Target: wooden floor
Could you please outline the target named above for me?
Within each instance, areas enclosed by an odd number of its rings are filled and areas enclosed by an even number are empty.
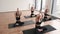
[[[35,27],[35,24],[28,25],[26,26],[18,27],[10,29],[8,28],[8,24],[13,23],[15,23],[16,19],[15,21],[15,12],[3,12],[5,13],[0,13],[0,34],[23,34],[23,32],[21,31],[25,30],[30,29]],[[47,34],[60,34],[60,20],[58,19],[54,20],[53,20],[42,23],[42,26],[46,25],[50,25],[56,28],[56,30],[50,32],[44,33]],[[30,15],[30,11],[22,11],[21,21],[26,21],[31,20],[35,22],[35,18],[31,18],[25,19],[24,16],[29,15]]]

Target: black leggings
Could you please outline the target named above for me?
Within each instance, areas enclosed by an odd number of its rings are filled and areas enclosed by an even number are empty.
[[[48,20],[48,17],[44,17],[43,21],[47,21],[52,19],[50,17]]]
[[[16,23],[20,23],[20,17],[16,17]]]
[[[16,20],[20,20],[20,17],[16,17]]]
[[[34,11],[31,11],[31,13],[32,15]]]
[[[39,22],[36,22],[35,28],[37,29],[41,29],[41,27],[39,26],[42,22],[43,21]]]
[[[36,25],[40,25],[42,22],[43,21],[39,22],[36,22]]]
[[[35,26],[35,34],[43,34],[37,30],[39,29],[43,29],[43,27],[37,26]]]
[[[44,27],[38,26],[36,25],[42,24],[40,23],[38,24],[36,24],[35,29],[35,34],[44,34],[42,32],[46,30],[48,30]],[[39,32],[38,29],[43,29],[43,31]]]

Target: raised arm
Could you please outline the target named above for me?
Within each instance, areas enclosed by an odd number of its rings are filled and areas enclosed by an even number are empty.
[[[39,22],[40,16],[38,13],[36,17],[36,22]]]

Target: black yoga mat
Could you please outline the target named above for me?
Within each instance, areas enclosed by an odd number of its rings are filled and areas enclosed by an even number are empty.
[[[60,19],[60,18],[53,16],[52,15],[50,20],[46,20],[47,21],[53,20]],[[44,20],[41,22],[45,22],[46,21]]]
[[[54,16],[50,16],[52,17],[52,20],[59,19],[60,19],[60,18]]]
[[[48,16],[51,16],[51,20],[60,19],[60,18],[50,15]],[[26,18],[31,18],[33,17],[27,16],[23,16]],[[38,16],[36,15],[32,16],[34,17]]]
[[[29,16],[23,16],[26,18],[32,18],[38,16],[36,15],[31,16],[33,17]]]
[[[48,29],[42,32],[34,32],[36,31],[35,28],[26,30],[23,31],[23,34],[42,34],[52,31],[57,30],[55,28],[49,25],[45,25],[47,26],[42,26]]]
[[[21,25],[18,25],[14,26],[15,23],[8,24],[8,28],[12,28],[20,26],[24,26],[32,24],[33,24],[35,23],[31,20],[23,22],[25,24]]]

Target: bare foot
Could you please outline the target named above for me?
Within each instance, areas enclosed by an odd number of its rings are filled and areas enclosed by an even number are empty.
[[[39,32],[43,31],[43,29],[38,29]]]

